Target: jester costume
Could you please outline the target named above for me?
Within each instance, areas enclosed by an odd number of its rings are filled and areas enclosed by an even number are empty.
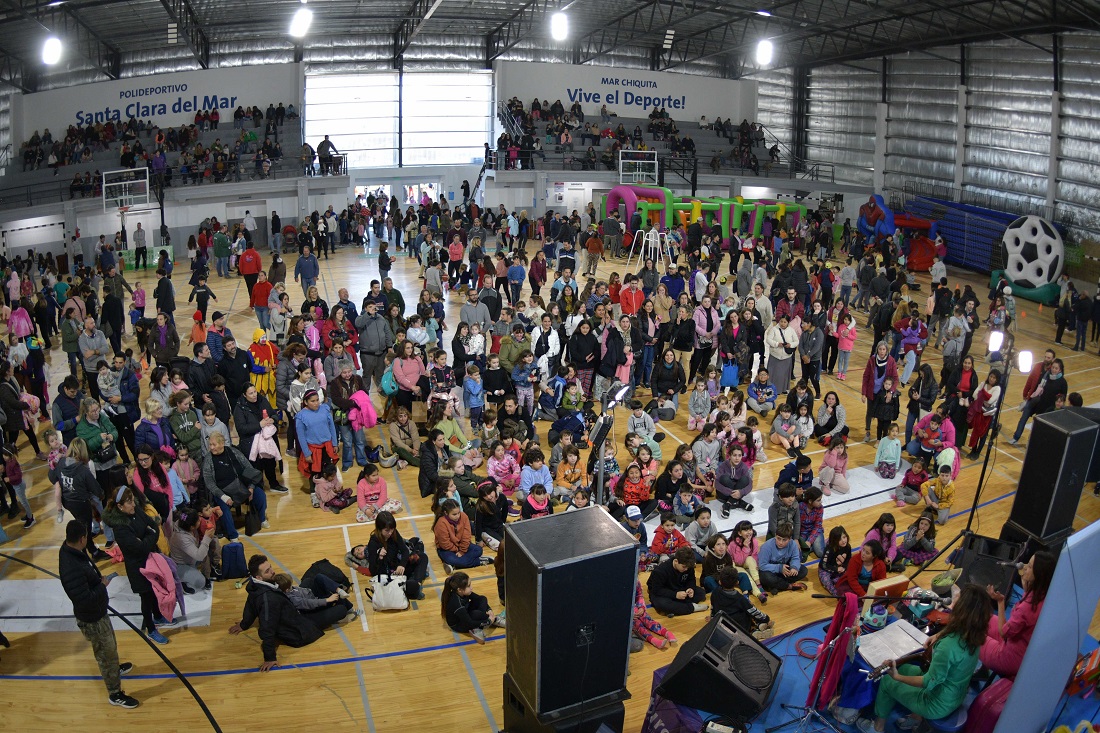
[[[276,378],[275,374],[279,352],[278,348],[269,342],[266,333],[263,329],[258,328],[253,331],[253,342],[249,349],[255,363],[251,377],[251,383],[256,387],[257,391],[267,397],[270,403],[274,406],[276,399]]]

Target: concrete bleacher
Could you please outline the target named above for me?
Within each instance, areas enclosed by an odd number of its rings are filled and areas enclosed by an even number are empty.
[[[711,173],[710,163],[715,154],[726,159],[719,172],[738,173],[749,170],[741,167],[738,159],[728,160],[736,145],[715,131],[701,129],[697,120],[681,120],[673,117],[679,130],[680,139],[690,135],[696,146],[695,156],[698,160],[700,173]],[[610,126],[614,131],[620,123],[631,136],[636,125],[640,127],[647,147],[662,156],[672,154],[670,142],[655,139],[652,133],[647,132],[648,118],[613,117]],[[584,125],[573,131],[573,158],[582,157],[591,143],[591,138],[581,142],[580,135]],[[556,146],[543,143],[543,148],[548,157],[545,164],[540,160],[535,161],[536,167],[552,167],[556,164],[567,168],[565,160],[554,160],[550,155],[556,151]],[[765,167],[769,160],[768,147],[766,143],[756,145],[751,149],[759,161],[761,174],[765,174]],[[771,175],[786,175],[788,168],[787,160],[781,154],[781,162],[770,166]],[[535,127],[539,138],[544,141],[548,120],[537,121]],[[601,139],[599,146],[593,146],[598,154],[613,144],[613,139]],[[599,116],[586,116],[586,123],[596,121],[602,129],[609,125],[599,124]],[[738,139],[735,132],[733,139]]]
[[[66,189],[74,174],[98,171],[103,172],[120,169],[119,159],[122,142],[115,141],[108,150],[93,153],[92,161],[59,167],[57,175],[43,163],[39,169],[23,171],[22,150],[15,151],[10,164],[5,167],[3,188],[15,186],[37,186],[50,183],[63,183]],[[301,118],[286,121],[279,131],[278,141],[282,147],[284,155],[282,169],[302,171],[297,161],[302,144],[302,131]],[[234,128],[231,119],[228,123],[222,122],[217,130],[200,131],[197,141],[208,149],[219,137],[224,145],[230,148],[242,132]],[[153,132],[148,130],[139,136],[142,145],[150,152],[153,146]],[[176,170],[181,151],[168,152],[167,156],[170,167]],[[252,162],[246,158],[242,160],[242,176],[252,172]],[[247,120],[245,129],[255,131],[261,143],[263,138],[263,127],[255,128]]]

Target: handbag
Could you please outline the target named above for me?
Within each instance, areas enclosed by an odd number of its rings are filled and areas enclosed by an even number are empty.
[[[372,590],[372,606],[375,611],[401,611],[408,608],[409,602],[405,592],[407,578],[403,576],[378,575],[371,578]]]
[[[95,463],[100,464],[108,463],[118,458],[118,453],[115,445],[113,442],[101,446],[96,452],[94,456]]]
[[[260,517],[259,512],[251,503],[245,519],[245,534],[250,537],[260,532],[262,525],[262,521]]]

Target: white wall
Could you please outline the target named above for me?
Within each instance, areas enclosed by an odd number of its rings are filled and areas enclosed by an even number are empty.
[[[20,141],[27,139],[33,131],[50,128],[56,138],[68,125],[109,120],[126,120],[131,116],[173,126],[193,122],[195,112],[212,108],[216,103],[221,115],[221,126],[232,129],[232,113],[238,106],[255,105],[266,111],[267,103],[292,103],[301,110],[301,73],[299,64],[272,64],[261,66],[250,66],[163,74],[96,83],[43,92],[22,95],[13,115],[13,140]]]
[[[586,115],[597,115],[603,103],[618,116],[638,118],[646,117],[654,107],[664,107],[672,117],[680,120],[697,119],[704,114],[709,119],[732,117],[738,122],[743,118],[754,119],[756,111],[756,83],[751,81],[737,81],[663,72],[649,72],[588,65],[550,64],[519,62],[495,62],[497,101],[506,101],[515,95],[528,107],[534,97],[552,102],[559,99],[567,110],[574,101],[579,101]]]

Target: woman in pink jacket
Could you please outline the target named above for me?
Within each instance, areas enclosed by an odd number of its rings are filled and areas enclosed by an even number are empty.
[[[396,397],[397,404],[406,408],[411,414],[413,400],[421,400],[428,394],[430,387],[425,366],[422,360],[415,355],[415,345],[410,341],[406,340],[401,344],[399,357],[395,358],[392,365],[393,374],[398,386]]]
[[[704,295],[700,304],[695,308],[692,318],[695,324],[695,345],[690,361],[690,373],[687,381],[692,384],[696,375],[705,373],[707,367],[711,362],[718,340],[718,335],[721,329],[721,316],[718,310],[714,308],[711,297]]]

